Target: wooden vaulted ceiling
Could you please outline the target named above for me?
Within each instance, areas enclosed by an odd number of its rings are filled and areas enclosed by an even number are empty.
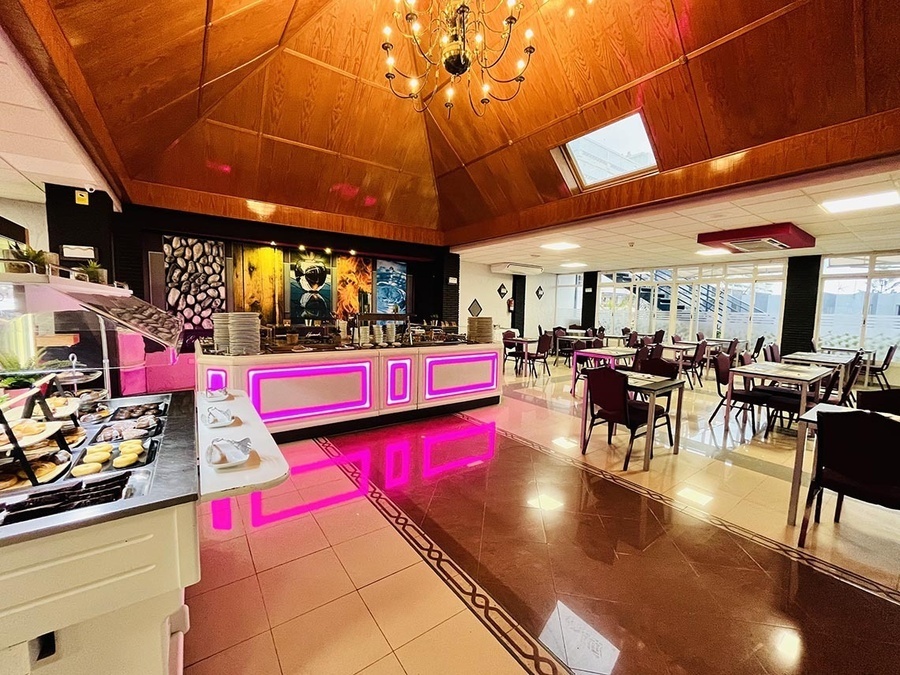
[[[494,105],[478,120],[465,105],[457,105],[450,120],[440,104],[421,115],[390,94],[383,77],[382,31],[395,0],[26,0],[0,0],[0,20],[18,43],[75,128],[133,202],[431,243],[459,243],[581,219],[614,210],[900,151],[900,2],[881,0],[527,0],[521,26],[531,26],[537,51],[521,94],[511,102]],[[637,109],[643,112],[657,156],[660,174],[603,189],[572,194],[549,150]],[[410,55],[398,49],[402,66]]]

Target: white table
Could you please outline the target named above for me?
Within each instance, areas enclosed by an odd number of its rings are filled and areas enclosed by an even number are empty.
[[[595,360],[605,360],[610,368],[614,369],[617,362],[626,358],[633,358],[637,350],[630,348],[622,348],[608,347],[606,348],[592,348],[574,351],[572,357],[572,378],[570,392],[573,396],[575,393],[575,387],[577,380],[577,365],[579,356]]]
[[[857,352],[862,352],[865,366],[865,377],[864,382],[867,387],[870,383],[870,369],[875,356],[875,350],[871,349],[835,347],[828,347],[824,346],[819,348],[823,352],[837,353],[838,354],[847,353],[855,355]]]
[[[840,373],[840,378],[839,387],[842,391],[845,381],[849,374],[848,369],[849,364],[855,359],[855,352],[853,355],[841,354],[833,354],[817,352],[796,352],[782,357],[782,362],[828,367],[832,369],[839,369]]]
[[[800,385],[801,389],[798,414],[803,414],[806,410],[810,387],[815,386],[815,395],[818,395],[818,384],[833,372],[832,368],[809,366],[793,365],[771,362],[762,362],[730,369],[729,380],[725,406],[725,427],[727,432],[730,419],[733,384],[736,377],[767,380]]]
[[[681,343],[670,345],[663,345],[663,351],[673,352],[675,356],[675,360],[678,365],[678,372],[681,376],[683,369],[683,361],[685,352],[693,352],[696,348],[688,345],[684,345]]]
[[[523,346],[523,355],[521,361],[516,369],[516,374],[520,374],[520,371],[527,368],[528,358],[528,348],[529,344],[534,344],[538,342],[538,338],[531,338],[517,337],[513,338],[506,338],[504,342]]]

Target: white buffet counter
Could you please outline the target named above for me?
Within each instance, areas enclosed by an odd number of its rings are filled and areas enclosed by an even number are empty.
[[[200,354],[198,344],[197,365],[197,387],[201,390],[225,387],[245,390],[254,406],[270,431],[277,432],[305,429],[378,416],[457,404],[497,402],[501,391],[501,346],[494,344],[458,345],[322,351],[244,356],[224,356]]]

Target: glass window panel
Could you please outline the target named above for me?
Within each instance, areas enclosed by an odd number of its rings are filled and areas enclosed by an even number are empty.
[[[653,287],[644,285],[645,286],[632,286],[633,292],[636,297],[635,328],[639,333],[649,333],[651,330]]]
[[[881,359],[889,346],[900,342],[900,277],[891,277],[887,278],[876,278],[871,280],[868,316],[866,320],[865,348],[876,350],[876,354]]]
[[[701,267],[701,278],[722,278],[724,275],[724,265],[705,265]]]
[[[785,263],[780,261],[778,262],[771,262],[761,263],[758,265],[757,274],[759,276],[783,276],[785,273]]]
[[[677,270],[677,276],[679,279],[692,280],[699,278],[699,267],[678,267]]]
[[[725,321],[722,336],[727,339],[739,338],[742,342],[747,339],[749,331],[751,314],[751,295],[752,283],[730,283],[725,286],[724,302],[725,306]]]
[[[653,271],[653,279],[657,281],[668,281],[673,278],[672,269],[657,269]]]
[[[660,329],[665,330],[668,337],[669,323],[672,307],[672,285],[658,285],[656,291],[656,309],[655,320],[652,329],[655,331]]]
[[[570,274],[561,274],[557,276],[557,286],[573,286],[577,284],[577,280],[580,275]]]
[[[656,168],[656,161],[650,141],[640,113],[635,113],[567,143],[566,147],[584,186],[590,186],[632,174],[650,171]]]
[[[821,311],[819,321],[819,340],[822,348],[829,347],[859,348],[863,323],[865,298],[867,283],[866,279],[825,279],[823,285]]]
[[[750,336],[751,346],[760,335],[765,337],[767,343],[778,340],[780,324],[781,310],[783,299],[783,282],[767,281],[756,283],[752,321],[752,332]]]
[[[645,271],[637,271],[633,272],[633,279],[637,281],[648,281],[652,279],[652,273],[649,271]]]
[[[615,272],[615,279],[616,283],[630,283],[632,280],[632,276],[630,272]]]
[[[697,301],[697,317],[696,332],[702,332],[707,337],[718,337],[719,331],[719,319],[716,310],[716,301],[719,287],[718,284],[700,284],[695,287],[698,296]]]
[[[677,289],[675,334],[680,335],[682,339],[689,340],[693,339],[694,335],[692,331],[692,305],[694,286],[689,284],[679,284]]]
[[[727,278],[752,278],[754,271],[754,264],[748,263],[749,264],[735,265],[728,265],[726,271]]]
[[[876,272],[900,272],[900,254],[894,254],[892,255],[882,255],[876,257],[874,268]]]
[[[827,276],[832,275],[867,274],[869,269],[869,256],[834,256],[825,258],[823,270],[823,274]]]

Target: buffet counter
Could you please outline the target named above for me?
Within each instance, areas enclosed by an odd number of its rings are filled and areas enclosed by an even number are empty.
[[[209,390],[225,387],[245,390],[270,432],[306,431],[308,436],[315,429],[345,425],[347,429],[363,426],[374,417],[393,415],[397,421],[414,416],[417,411],[432,409],[435,415],[446,410],[498,403],[501,390],[501,346],[494,344],[456,344],[376,349],[343,349],[243,356],[204,355],[197,344],[197,389]]]

